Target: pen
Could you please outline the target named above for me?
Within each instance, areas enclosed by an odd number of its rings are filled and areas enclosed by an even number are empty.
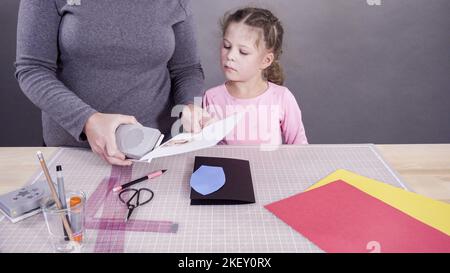
[[[65,195],[65,191],[64,180],[62,174],[62,167],[61,165],[57,165],[56,167],[57,179],[58,195],[63,209],[65,209],[67,208],[67,204]],[[64,227],[64,231],[65,239],[68,240],[69,240],[65,229]]]
[[[65,196],[65,191],[64,180],[62,174],[62,167],[61,165],[57,165],[56,167],[57,175],[57,179],[58,193],[61,204],[63,209],[65,209],[67,208],[67,204]]]
[[[37,151],[37,156],[44,174],[46,178],[48,185],[51,191],[51,194],[56,204],[58,209],[60,210],[62,209],[62,205],[58,197],[56,190],[49,173],[44,157],[41,151]],[[68,234],[70,240],[74,240],[72,230],[69,223],[66,218],[67,217],[61,217],[63,222],[64,227]]]
[[[158,170],[160,171],[156,171],[145,176],[132,181],[124,184],[120,186],[113,188],[113,192],[116,192],[126,188],[140,182],[144,181],[148,179],[152,179],[157,177],[161,175],[167,171],[168,170]]]

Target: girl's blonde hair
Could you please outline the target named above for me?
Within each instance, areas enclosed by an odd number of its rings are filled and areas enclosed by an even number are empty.
[[[261,29],[263,34],[263,39],[267,50],[270,50],[274,55],[274,59],[271,65],[263,71],[263,78],[278,85],[282,85],[284,82],[284,77],[282,68],[279,62],[279,59],[282,53],[282,46],[284,30],[281,23],[273,13],[266,9],[249,7],[238,10],[232,13],[226,13],[221,22],[222,30],[222,35],[224,35],[228,27],[231,23],[243,23],[249,26]]]

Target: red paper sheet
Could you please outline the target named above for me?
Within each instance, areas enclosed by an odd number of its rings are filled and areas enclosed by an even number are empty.
[[[265,206],[268,210],[327,252],[450,252],[450,237],[436,229],[425,224],[346,183],[342,179],[324,186],[292,196]]]

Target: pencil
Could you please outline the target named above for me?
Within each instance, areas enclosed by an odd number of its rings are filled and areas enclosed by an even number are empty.
[[[113,188],[113,192],[116,192],[126,188],[140,182],[144,181],[148,179],[152,179],[157,177],[161,175],[167,171],[168,170],[160,170],[151,173],[145,176],[132,181],[124,184],[120,186]]]
[[[53,198],[56,204],[58,209],[60,210],[62,209],[62,205],[58,197],[57,192],[55,188],[49,173],[47,166],[45,162],[44,157],[41,151],[38,151],[37,154],[40,164],[45,176],[49,186]],[[69,237],[72,241],[74,240],[73,235],[73,233],[69,223],[66,218],[62,214],[61,216],[62,220],[66,231],[67,231]]]

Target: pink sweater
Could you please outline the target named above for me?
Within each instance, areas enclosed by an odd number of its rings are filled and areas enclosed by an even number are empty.
[[[247,144],[253,145],[260,144],[277,145],[282,144],[308,144],[302,120],[301,112],[294,96],[286,87],[269,82],[269,88],[262,94],[254,98],[248,99],[242,99],[231,96],[227,90],[225,84],[210,89],[206,91],[203,97],[203,107],[214,117],[221,119],[225,118],[237,112],[246,111],[242,120],[230,134],[225,137],[220,144],[228,144],[232,145]]]

